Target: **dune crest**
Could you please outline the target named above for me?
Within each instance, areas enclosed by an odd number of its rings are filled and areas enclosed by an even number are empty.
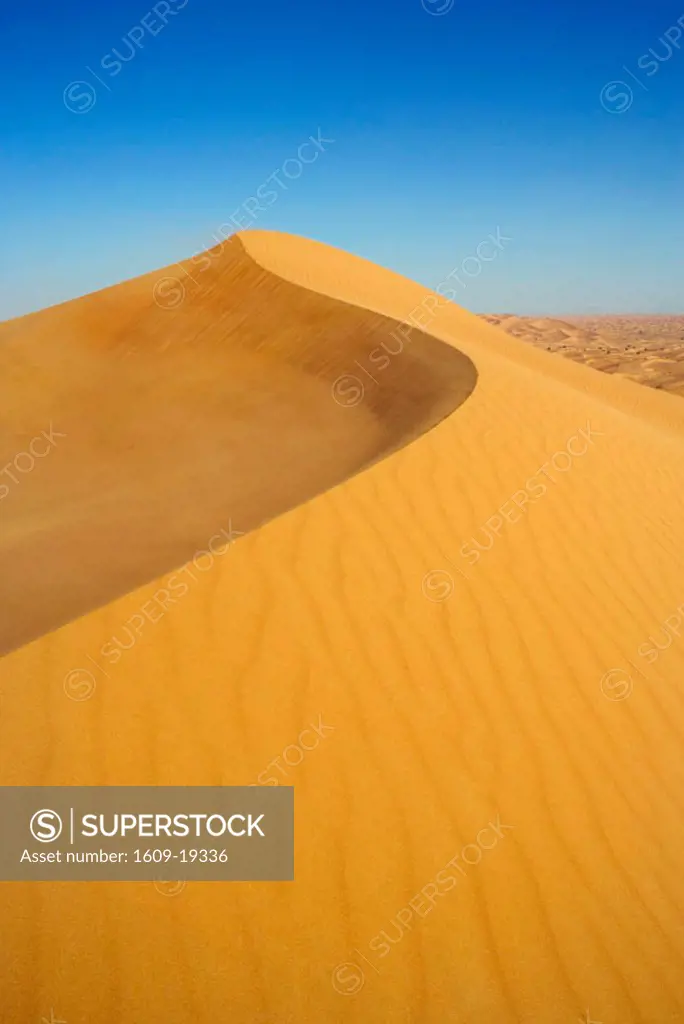
[[[4,653],[193,559],[222,527],[241,535],[332,486],[414,439],[460,405],[475,387],[476,371],[470,359],[417,330],[401,359],[393,358],[403,341],[396,322],[286,282],[256,265],[236,237],[208,255],[209,266],[195,288],[189,287],[178,307],[162,308],[177,279],[154,274],[0,326],[0,402],[5,410],[0,464],[11,464],[47,423],[57,425],[59,442],[50,458],[19,459],[16,480],[1,508],[0,599],[8,611],[0,625],[0,653]],[[362,394],[354,360],[375,350],[383,385]]]
[[[451,304],[431,305],[429,291],[388,271],[319,244],[268,232],[249,232],[239,241],[273,293],[291,284],[268,360],[319,363],[321,334],[287,330],[295,310],[316,320],[319,297],[334,305],[344,325],[376,315],[396,325],[422,308],[421,327],[365,389],[361,403],[327,413],[350,455],[343,474],[336,454],[334,484],[246,535],[154,623],[145,623],[130,650],[117,641],[165,581],[159,578],[10,654],[0,662],[2,781],[6,784],[292,784],[296,790],[296,881],[288,885],[179,885],[171,899],[151,885],[3,885],[0,911],[13,940],[0,951],[4,1013],[10,1021],[38,1020],[46,1007],[71,1020],[259,1024],[297,1022],[515,1022],[592,1020],[606,1024],[653,1024],[684,1019],[683,820],[684,593],[684,402],[539,351]],[[151,338],[132,325],[109,339],[125,355],[135,343],[171,352],[168,385],[185,392],[197,349],[176,358],[172,325],[191,317],[200,346],[217,326],[215,311],[226,282],[209,268],[199,278],[197,301]],[[56,354],[14,389],[13,416],[54,413],[43,396],[73,387]],[[378,336],[345,334],[344,353],[357,344],[351,364],[336,356],[321,378],[329,393],[339,375],[371,373]],[[117,308],[111,293],[52,311],[62,329]],[[35,499],[70,477],[58,454],[35,469]],[[294,407],[320,385],[298,371],[288,376]],[[246,360],[245,402],[262,387],[264,367]],[[28,319],[4,326],[4,344],[21,346]],[[300,473],[310,482],[311,429],[303,431]],[[169,270],[131,283],[131,292],[145,296]],[[91,685],[86,699],[69,691],[75,671]],[[402,440],[414,440],[358,472]],[[474,365],[478,384],[452,416],[471,383]],[[262,473],[261,436],[252,437]],[[120,450],[122,471],[133,456]]]

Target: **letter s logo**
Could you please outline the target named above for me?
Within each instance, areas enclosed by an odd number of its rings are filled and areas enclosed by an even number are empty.
[[[97,101],[97,95],[93,86],[89,83],[82,81],[76,81],[69,84],[64,91],[63,96],[64,105],[70,112],[78,114],[84,114],[90,111],[95,105]]]
[[[62,831],[62,822],[60,817],[55,811],[47,809],[42,809],[33,815],[30,822],[30,830],[34,838],[40,842],[53,842],[58,838]]]

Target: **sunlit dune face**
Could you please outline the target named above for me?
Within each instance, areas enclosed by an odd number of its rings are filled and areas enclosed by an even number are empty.
[[[476,368],[465,355],[420,331],[290,283],[259,267],[235,238],[209,259],[206,268],[187,289],[164,271],[1,326],[0,403],[4,409],[0,464],[9,466],[9,477],[3,477],[0,593],[8,612],[0,624],[0,651],[4,653],[190,560],[224,529],[234,538],[324,491],[423,433],[459,406],[475,388]]]

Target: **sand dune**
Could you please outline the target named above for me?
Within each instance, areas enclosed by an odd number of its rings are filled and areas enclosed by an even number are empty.
[[[391,360],[380,390],[369,394],[357,416],[349,416],[345,403],[355,398],[353,380],[338,384],[340,402],[331,401],[331,388],[357,356],[385,347],[392,351],[402,339],[391,336],[398,323],[286,283],[258,267],[234,238],[212,260],[196,292],[190,290],[181,306],[171,311],[158,305],[174,286],[168,276],[154,275],[0,326],[0,403],[5,410],[0,461],[10,466],[12,486],[3,507],[1,600],[9,612],[0,624],[0,654],[181,565],[214,537],[213,549],[226,545],[218,526],[243,533],[315,495],[404,444],[452,411],[473,389],[476,375],[472,361],[426,335],[415,338],[405,358]],[[39,457],[31,460],[31,442],[53,423],[56,433],[54,452],[45,453],[48,437],[33,446]]]
[[[684,1020],[684,904],[681,746],[684,739],[684,402],[536,349],[394,274],[311,241],[265,232],[247,232],[214,258],[175,310],[154,308],[151,292],[172,269],[2,327],[3,363],[15,385],[3,392],[6,459],[51,421],[68,435],[1,503],[7,647],[94,609],[1,660],[3,784],[294,784],[296,791],[296,883],[189,885],[163,892],[151,884],[5,884],[0,899],[8,939],[0,956],[4,1020],[127,1021],[156,1022],[467,1022],[598,1021],[608,1024]],[[169,587],[166,575],[229,521],[244,535],[194,577],[153,623],[140,611]],[[148,411],[157,426],[168,409],[173,445],[145,435]],[[320,741],[306,753],[298,741],[306,728]],[[395,326],[412,316],[420,328],[402,335]],[[135,644],[122,642],[142,616]],[[78,535],[88,537],[81,567]]]
[[[512,335],[546,350],[559,353],[580,363],[605,372],[618,374],[634,381],[684,397],[684,316],[578,316],[565,320],[513,316],[509,314],[484,314],[482,319],[501,327]]]

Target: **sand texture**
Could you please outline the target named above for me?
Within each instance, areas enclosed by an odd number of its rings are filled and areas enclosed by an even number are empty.
[[[548,351],[556,352],[576,361],[605,372],[618,374],[634,381],[684,397],[684,316],[619,315],[615,316],[576,316],[563,319],[523,317],[506,314],[486,314],[482,318],[501,327],[509,333]]]
[[[5,884],[0,887],[2,1022],[62,1019],[69,1024],[231,1024],[600,1022],[610,1024],[684,1022],[684,671],[684,405],[680,398],[558,358],[372,264],[301,238],[259,231],[239,235],[201,269],[184,264],[0,326],[3,466],[51,424],[65,436],[0,501],[2,579],[0,780],[4,785],[289,784],[296,788],[296,882],[263,884]],[[168,582],[185,562],[184,591]],[[231,540],[205,554],[221,529]]]

